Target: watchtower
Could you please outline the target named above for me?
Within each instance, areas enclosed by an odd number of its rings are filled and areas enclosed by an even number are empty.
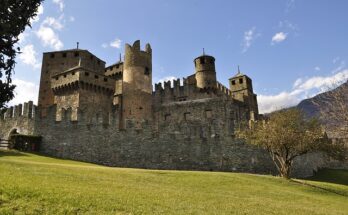
[[[197,86],[198,88],[205,89],[214,89],[216,86],[216,79],[215,62],[215,58],[211,56],[207,55],[204,54],[194,59],[195,69],[195,75]]]
[[[248,107],[250,112],[250,118],[252,119],[256,119],[258,115],[257,95],[253,93],[252,81],[248,76],[241,73],[238,66],[238,73],[233,77],[229,79],[230,90],[232,91],[232,95],[234,99],[238,100],[245,103]]]
[[[136,40],[132,46],[128,44],[125,45],[125,56],[123,68],[122,112],[122,120],[131,119],[135,119],[138,126],[142,120],[150,120],[152,115],[152,50],[150,44],[146,44],[144,52],[140,49],[140,41]]]

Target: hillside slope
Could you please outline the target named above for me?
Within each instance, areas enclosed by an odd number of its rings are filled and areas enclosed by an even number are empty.
[[[328,131],[334,136],[343,136],[348,137],[348,135],[341,131],[347,123],[340,117],[333,117],[333,115],[337,115],[342,116],[342,108],[337,107],[343,102],[341,101],[345,101],[345,107],[348,108],[348,82],[347,82],[330,91],[319,94],[312,98],[306,99],[300,102],[297,107],[305,112],[307,116],[311,117],[316,116],[320,118],[323,123],[327,128]],[[341,100],[337,103],[337,96]],[[327,113],[330,112],[330,114],[321,114],[323,113]],[[346,115],[348,113],[348,109],[347,111]]]
[[[0,151],[0,214],[10,214],[15,213],[24,214],[297,214],[348,214],[348,185],[343,183],[327,183],[322,175],[319,179],[288,181],[277,177],[235,173],[145,170],[107,167],[72,161],[56,159],[32,154]],[[347,171],[337,172],[333,172],[340,175],[340,180],[346,181]]]

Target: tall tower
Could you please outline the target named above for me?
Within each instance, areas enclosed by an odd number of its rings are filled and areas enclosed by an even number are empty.
[[[67,71],[79,65],[87,68],[98,73],[102,74],[105,68],[105,62],[101,60],[86,50],[76,49],[69,50],[65,50],[52,52],[47,52],[43,54],[42,66],[41,73],[39,93],[38,101],[38,105],[41,109],[41,115],[46,115],[46,108],[47,108],[55,103],[54,98],[54,94],[52,90],[51,82],[51,78],[56,75]]]
[[[216,79],[215,62],[215,58],[211,56],[207,55],[206,56],[203,52],[203,55],[198,57],[194,59],[195,67],[195,76],[198,88],[209,90],[210,89],[214,89],[216,86]]]
[[[250,119],[257,119],[258,113],[257,95],[253,93],[252,81],[248,76],[241,73],[238,66],[238,73],[233,77],[229,79],[230,90],[232,91],[232,95],[235,99],[245,103],[248,108],[250,112]]]
[[[152,117],[152,50],[150,44],[146,44],[144,52],[140,49],[140,41],[136,40],[132,46],[128,44],[125,45],[125,55],[123,71],[123,84],[122,107],[122,121],[129,119],[134,119],[138,127],[139,127],[141,121],[146,120],[150,120]]]

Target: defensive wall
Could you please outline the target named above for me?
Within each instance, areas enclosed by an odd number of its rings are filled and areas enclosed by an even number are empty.
[[[179,102],[168,105],[155,112],[157,123],[151,124],[145,120],[139,129],[132,120],[126,120],[125,129],[120,129],[118,124],[119,110],[115,105],[112,111],[106,114],[107,117],[101,117],[98,113],[91,117],[83,113],[83,111],[78,111],[78,120],[72,119],[72,109],[62,110],[62,118],[58,122],[56,117],[57,109],[56,105],[50,106],[46,116],[41,116],[38,109],[31,105],[32,110],[29,114],[29,106],[28,104],[20,116],[19,112],[20,108],[10,108],[0,120],[1,138],[7,138],[13,129],[17,129],[19,133],[41,135],[42,141],[40,152],[52,156],[101,164],[110,166],[161,169],[194,170],[247,172],[252,173],[277,174],[274,165],[267,152],[262,149],[246,143],[234,136],[234,125],[230,115],[229,101],[222,101],[218,99],[208,99],[194,102],[188,101]],[[300,158],[295,164],[293,175],[297,177],[304,177],[312,175],[314,171],[326,165],[324,157],[318,154],[311,154]],[[176,114],[177,120],[170,120],[168,113]],[[214,117],[218,115],[222,117]]]

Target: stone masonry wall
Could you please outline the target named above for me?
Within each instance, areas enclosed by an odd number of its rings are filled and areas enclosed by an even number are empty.
[[[240,110],[236,109],[237,105],[233,104],[233,100],[225,101],[218,99],[210,99],[202,101],[173,103],[165,106],[155,112],[157,124],[149,124],[145,121],[139,130],[133,121],[126,121],[126,129],[120,129],[118,124],[119,116],[119,110],[115,106],[106,118],[98,116],[81,116],[85,113],[79,112],[78,121],[72,121],[71,114],[71,109],[68,109],[60,121],[56,121],[56,106],[51,106],[48,110],[46,117],[42,117],[38,112],[32,117],[34,111],[29,112],[29,105],[25,104],[26,108],[21,113],[19,107],[9,109],[0,121],[0,137],[5,139],[14,128],[20,133],[41,135],[43,139],[40,152],[53,156],[95,163],[112,166],[160,169],[195,170],[220,171],[231,171],[270,174],[276,174],[275,167],[267,152],[260,148],[248,144],[234,137],[234,127],[243,116],[237,114]],[[314,153],[298,158],[294,165],[293,176],[298,177],[310,176],[319,168],[327,166],[326,158],[318,153]],[[165,120],[165,114],[169,112],[176,120]],[[232,123],[236,120],[236,124]]]

